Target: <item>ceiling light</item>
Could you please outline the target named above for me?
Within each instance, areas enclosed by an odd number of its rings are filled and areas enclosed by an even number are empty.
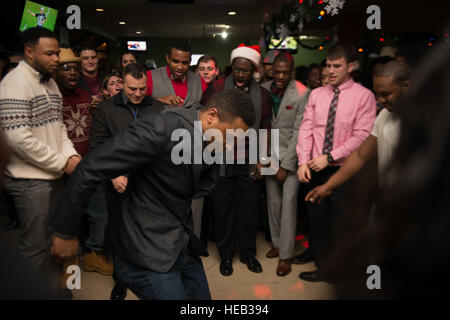
[[[221,34],[222,38],[225,39],[227,38],[228,34],[226,31],[223,31]]]
[[[122,25],[123,25],[127,24],[126,23],[122,21],[120,22],[118,23]]]
[[[219,28],[223,28],[228,29],[230,28],[230,25],[222,24],[216,24],[215,27]]]
[[[96,10],[96,11],[101,12],[105,11],[104,10],[104,9],[99,8],[97,9]]]
[[[141,34],[141,31],[137,31],[136,34]]]
[[[228,15],[235,15],[238,14],[234,11],[230,11],[229,10]]]

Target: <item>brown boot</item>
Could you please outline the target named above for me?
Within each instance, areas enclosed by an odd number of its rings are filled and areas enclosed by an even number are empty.
[[[280,258],[278,265],[277,270],[276,272],[278,276],[285,276],[291,272],[291,259],[282,260]]]
[[[271,250],[267,252],[266,257],[269,258],[275,258],[279,256],[279,248],[272,248]]]
[[[84,268],[86,272],[94,271],[98,272],[104,275],[112,275],[113,273],[113,267],[112,263],[108,262],[106,259],[106,255],[102,252],[90,251],[92,252],[86,252],[84,256]]]
[[[79,258],[78,256],[74,256],[74,257],[63,259],[62,264],[63,273],[60,279],[60,281],[59,285],[61,289],[67,289],[67,282],[68,278],[73,274],[68,274],[67,272],[67,268],[72,265],[79,265]]]

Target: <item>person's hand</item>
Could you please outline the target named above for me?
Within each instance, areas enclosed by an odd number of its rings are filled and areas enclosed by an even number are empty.
[[[97,108],[101,101],[102,102],[104,100],[104,96],[100,94],[101,95],[95,95],[91,96],[91,105],[95,108]]]
[[[63,170],[64,172],[65,173],[69,175],[72,174],[79,162],[81,161],[81,157],[76,155],[72,155],[74,156],[69,157],[65,166]]]
[[[275,178],[280,182],[278,183],[283,184],[287,176],[287,170],[283,168],[280,167],[278,171],[275,176]]]
[[[306,195],[305,200],[305,201],[309,201],[313,203],[316,202],[317,204],[321,204],[324,198],[330,195],[331,194],[331,190],[324,184],[319,186],[318,186],[313,189]]]
[[[114,187],[117,192],[122,193],[126,190],[128,181],[127,177],[124,176],[120,176],[114,179],[111,179],[111,181]]]
[[[322,170],[328,166],[329,165],[328,158],[326,154],[324,154],[308,162],[308,167],[316,172],[318,172]]]
[[[182,106],[182,105],[184,101],[182,98],[176,95],[168,95],[170,96],[166,96],[158,98],[156,99],[166,105],[177,106]]]
[[[297,172],[298,178],[300,182],[305,183],[309,183],[311,178],[311,173],[309,168],[307,164],[301,164]]]
[[[68,258],[77,254],[78,253],[79,243],[77,239],[76,238],[67,240],[61,238],[57,236],[54,236],[53,241],[50,252],[52,256],[53,255],[60,258]]]
[[[257,180],[261,179],[262,175],[261,177],[261,169],[262,167],[266,167],[268,165],[263,165],[259,162],[255,165],[256,169],[253,175],[252,174],[252,179],[256,181]]]

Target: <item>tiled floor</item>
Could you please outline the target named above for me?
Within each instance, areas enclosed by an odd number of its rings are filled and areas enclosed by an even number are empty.
[[[298,278],[298,274],[302,271],[314,270],[315,266],[311,263],[304,265],[293,265],[291,273],[285,277],[278,277],[275,273],[278,259],[269,259],[265,257],[266,252],[270,249],[270,244],[264,240],[264,234],[259,232],[257,242],[258,253],[257,257],[261,264],[263,269],[262,273],[257,274],[250,272],[244,264],[240,262],[237,253],[234,259],[233,264],[234,272],[231,276],[227,277],[222,276],[219,271],[219,267],[220,259],[215,244],[211,242],[208,245],[210,256],[202,259],[213,299],[225,300],[270,299],[278,300],[319,299],[333,299],[333,286],[326,283],[310,283],[302,281]],[[114,283],[110,276],[104,276],[95,272],[86,272],[82,271],[81,290],[73,290],[74,295],[74,299],[109,299],[110,292]],[[299,241],[296,245],[296,254],[304,250]],[[133,293],[128,291],[127,299],[137,299]]]

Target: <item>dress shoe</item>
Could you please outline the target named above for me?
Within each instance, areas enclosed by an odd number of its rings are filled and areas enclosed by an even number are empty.
[[[312,282],[323,282],[334,283],[334,282],[331,277],[325,276],[327,275],[322,274],[316,270],[317,271],[305,272],[300,273],[299,278],[305,281]]]
[[[110,300],[115,301],[120,301],[125,299],[127,295],[127,290],[126,286],[120,283],[121,282],[116,282],[114,287],[111,292],[110,299]]]
[[[285,276],[291,272],[291,260],[289,259],[281,260],[280,258],[278,265],[276,273],[279,276]]]
[[[307,249],[306,251],[301,254],[298,255],[292,259],[292,263],[297,264],[305,264],[310,262],[313,261],[313,256],[311,250]]]
[[[240,261],[246,264],[248,269],[253,272],[256,273],[260,273],[262,272],[262,268],[260,264],[255,257],[250,257],[252,258],[240,258]]]
[[[224,276],[229,276],[233,273],[232,262],[231,260],[222,260],[220,264],[220,273]]]
[[[279,248],[272,248],[271,250],[267,252],[266,257],[269,258],[275,258],[279,256]]]

